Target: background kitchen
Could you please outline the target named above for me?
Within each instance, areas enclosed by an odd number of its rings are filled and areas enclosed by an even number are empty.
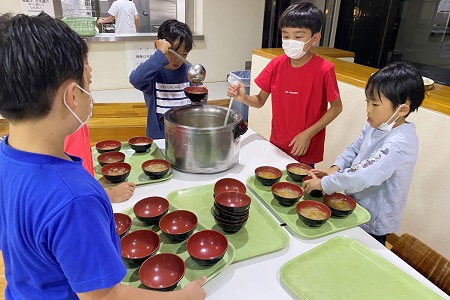
[[[88,39],[90,43],[90,63],[94,71],[91,87],[96,102],[144,102],[141,93],[133,90],[128,81],[128,75],[140,61],[139,57],[151,54],[155,35],[154,30],[163,19],[157,16],[176,17],[187,22],[195,33],[195,46],[188,57],[191,62],[198,62],[205,66],[207,71],[206,84],[210,91],[209,100],[226,98],[226,76],[230,71],[243,70],[249,61],[255,60],[252,49],[278,46],[276,22],[278,16],[291,1],[248,0],[244,1],[234,0],[224,1],[212,0],[163,1],[149,0],[148,7],[140,8],[141,25],[147,24],[143,18],[149,17],[147,31],[130,36],[117,36],[111,33],[101,33]],[[391,59],[407,59],[429,71],[426,75],[438,82],[446,81],[434,76],[448,67],[446,35],[449,15],[446,8],[447,1],[383,1],[386,11],[380,11],[376,1],[351,1],[351,5],[344,0],[328,1],[311,1],[325,10],[327,17],[322,45],[331,47],[338,46],[355,52],[355,62],[378,68]],[[450,257],[449,239],[446,233],[450,231],[449,209],[446,186],[450,173],[449,149],[450,135],[445,133],[450,126],[450,119],[448,115],[422,108],[419,113],[409,118],[416,123],[421,144],[421,150],[401,230],[397,233],[409,232],[415,235],[444,255]],[[365,119],[364,111],[363,90],[339,80],[345,110],[328,130],[325,160],[322,166],[330,165],[333,159],[356,135]],[[99,15],[111,5],[108,1],[88,2],[81,0],[71,0],[63,3],[53,0],[54,13],[58,17],[74,14],[69,10],[63,10],[65,4],[74,4],[82,13],[91,6]],[[19,13],[24,11],[24,0],[1,0],[0,13],[7,12]],[[259,127],[267,126],[267,118],[254,118],[249,120],[249,126],[259,132]],[[256,68],[252,68],[252,76],[257,75]],[[447,18],[442,26],[443,13]],[[135,0],[136,4],[142,5],[143,1]],[[251,89],[256,92],[253,83]],[[388,18],[382,22],[381,17]]]

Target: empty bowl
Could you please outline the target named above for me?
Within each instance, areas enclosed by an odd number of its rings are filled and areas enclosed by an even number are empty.
[[[124,162],[125,158],[125,154],[121,152],[116,151],[113,151],[109,152],[105,152],[99,155],[97,159],[98,163],[102,166],[103,166],[110,163],[120,162]]]
[[[189,86],[184,88],[184,92],[187,97],[193,102],[199,102],[203,100],[206,96],[208,92],[208,90],[206,87],[202,86]]]
[[[258,181],[264,185],[269,186],[270,186],[279,181],[282,175],[282,171],[277,168],[269,166],[262,166],[255,169],[255,176]]]
[[[150,225],[158,223],[161,218],[168,212],[169,207],[169,203],[164,197],[153,196],[142,199],[135,204],[133,208],[133,211],[137,218],[139,220]]]
[[[196,233],[191,236],[188,240],[186,246],[188,252],[192,259],[198,263],[199,265],[206,266],[214,265],[216,263],[225,255],[228,245],[228,241],[226,237],[221,233],[213,230],[204,230]]]
[[[319,198],[323,196],[323,194],[322,190],[313,190],[308,194],[311,195],[312,197]],[[309,180],[310,180],[313,178],[309,175],[303,178],[302,182]],[[317,176],[317,178],[323,178],[323,176]]]
[[[302,182],[303,178],[307,176],[308,176],[308,172],[312,169],[312,167],[306,164],[300,163],[291,163],[286,166],[286,169],[289,176],[292,180],[298,182]]]
[[[131,217],[125,214],[121,213],[114,213],[114,219],[116,227],[116,231],[120,238],[121,238],[130,230],[132,223]]]
[[[151,146],[153,142],[153,139],[150,138],[145,136],[135,136],[137,137],[133,137],[128,140],[128,143],[132,149],[139,153],[144,152],[146,152]]]
[[[320,202],[312,200],[304,200],[297,203],[296,208],[297,213],[302,221],[307,225],[313,227],[318,227],[325,223],[331,216],[331,212],[329,208],[324,204]]]
[[[185,210],[179,210],[168,213],[161,218],[159,222],[159,226],[162,232],[167,236],[174,241],[180,241],[184,240],[190,236],[193,232],[197,225],[198,221],[197,216],[193,213],[189,211]]]
[[[136,264],[139,264],[152,255],[155,254],[160,244],[160,239],[158,235],[154,232],[150,230],[138,230],[129,233],[123,237],[120,241],[122,254],[122,257]]]
[[[237,192],[246,193],[246,188],[245,184],[240,181],[236,179],[230,178],[222,178],[215,183],[214,188],[214,196],[219,193],[230,191],[235,191]]]
[[[169,169],[170,169],[171,165],[167,160],[161,159],[151,159],[153,160],[148,160],[143,163],[142,166],[143,172],[152,179],[157,179],[161,178],[168,173]]]
[[[303,192],[302,188],[297,185],[293,183],[287,182],[278,182],[271,186],[272,193],[274,197],[280,204],[280,205],[287,206],[291,206],[295,204],[300,198],[303,194]]]
[[[228,192],[224,192],[217,194],[214,201],[220,208],[226,211],[237,213],[244,212],[248,210],[251,203],[251,198],[246,194],[238,192],[230,191]]]
[[[356,207],[356,201],[351,197],[347,195],[340,193],[334,193],[330,195],[323,195],[323,203],[329,207],[331,211],[332,216],[339,218],[343,218],[351,214]]]
[[[97,151],[100,153],[102,153],[110,151],[119,151],[121,148],[122,144],[120,141],[116,140],[105,140],[98,142],[95,146]]]
[[[101,168],[101,172],[106,179],[113,183],[116,183],[124,181],[129,175],[131,170],[131,165],[127,163],[123,162],[119,162],[115,163],[111,163],[106,165]]]
[[[175,289],[178,283],[183,277],[185,273],[186,267],[183,260],[177,255],[169,253],[161,253],[147,259],[141,266],[139,270],[139,279],[145,286],[151,289],[156,290],[169,291]]]

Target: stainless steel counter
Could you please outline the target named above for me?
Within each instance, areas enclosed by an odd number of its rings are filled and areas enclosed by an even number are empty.
[[[86,37],[86,40],[90,42],[118,42],[141,41],[145,41],[152,40],[156,39],[157,33],[145,33],[127,34],[105,33],[98,33],[92,37]],[[194,40],[204,40],[204,35],[200,34],[194,34],[193,37]]]

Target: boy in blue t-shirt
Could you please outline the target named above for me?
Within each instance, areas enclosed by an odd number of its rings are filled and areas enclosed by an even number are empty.
[[[148,109],[146,135],[154,139],[160,139],[164,138],[164,122],[163,117],[164,113],[173,108],[179,107],[191,104],[191,100],[185,96],[184,88],[191,85],[188,79],[187,74],[189,66],[169,51],[170,48],[186,59],[193,46],[193,37],[188,25],[174,19],[170,19],[162,23],[158,30],[157,39],[154,44],[156,50],[146,61],[142,63],[130,74],[129,81],[135,88],[143,92],[146,105]]]
[[[405,121],[408,115],[419,108],[424,98],[424,88],[423,79],[415,68],[406,62],[395,62],[384,67],[370,77],[365,90],[367,106],[367,122],[358,138],[339,155],[332,166],[326,170],[312,170],[313,180],[305,181],[304,188],[306,193],[316,189],[322,190],[326,194],[343,191],[355,199],[358,203],[369,211],[371,215],[370,221],[360,226],[385,246],[386,235],[399,230],[402,213],[405,206],[416,160],[418,155],[418,140],[414,124]],[[316,175],[324,175],[321,180]]]
[[[9,134],[0,144],[0,248],[3,257],[7,284],[5,294],[7,299],[204,299],[206,295],[201,286],[207,279],[203,278],[192,282],[181,290],[168,293],[156,292],[120,284],[127,271],[122,261],[119,238],[116,232],[112,208],[104,189],[83,167],[80,158],[67,155],[64,151],[64,138],[86,124],[92,112],[92,100],[89,88],[91,69],[87,60],[88,48],[84,40],[62,22],[42,13],[38,16],[0,14],[0,114],[9,121]]]

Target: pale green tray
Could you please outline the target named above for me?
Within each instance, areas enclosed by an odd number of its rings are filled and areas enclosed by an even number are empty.
[[[180,289],[190,282],[203,276],[207,276],[207,282],[217,275],[226,267],[232,263],[235,257],[236,251],[233,245],[229,241],[227,250],[223,258],[218,262],[212,266],[201,266],[191,259],[186,249],[187,239],[180,242],[171,242],[161,231],[158,224],[152,225],[148,225],[138,220],[135,216],[132,207],[122,212],[132,217],[132,226],[129,232],[142,229],[151,230],[159,234],[161,243],[157,253],[172,253],[177,255],[185,261],[186,268],[185,275],[175,289]],[[139,280],[139,266],[134,264],[128,264],[128,262],[124,261],[125,265],[127,268],[127,273],[122,282],[123,283],[137,287],[146,288]],[[194,233],[208,228],[199,222]],[[171,204],[169,211],[179,210],[180,209]]]
[[[236,250],[235,262],[240,261],[278,251],[284,248],[289,243],[289,238],[287,233],[262,205],[251,193],[247,192],[252,201],[250,206],[249,217],[244,227],[235,233],[225,233],[216,223],[212,214],[212,209],[214,201],[213,194],[213,184],[201,186],[174,191],[167,196],[168,201],[180,208],[193,211],[199,219],[206,227],[223,233],[234,246]]]
[[[146,152],[140,153],[136,153],[126,142],[122,144],[120,152],[125,153],[125,162],[131,165],[132,168],[129,177],[123,182],[133,182],[137,185],[141,185],[159,182],[167,180],[172,177],[172,167],[166,175],[159,179],[151,179],[143,172],[142,167],[142,163],[148,160],[153,159],[165,159],[165,158],[161,151],[155,143],[153,143],[150,149]],[[108,188],[116,186],[121,183],[112,183],[105,178],[101,173],[102,166],[99,165],[97,158],[100,155],[97,151],[95,147],[91,147],[92,151],[94,167],[94,171],[95,177],[103,187]]]
[[[440,296],[406,273],[357,241],[347,237],[335,237],[322,244],[287,262],[280,268],[280,278],[282,282],[298,299],[353,299],[357,300],[402,299],[442,299]]]
[[[288,207],[280,205],[278,201],[274,199],[273,195],[271,191],[271,186],[265,186],[260,183],[255,176],[252,176],[247,179],[247,186],[264,202],[271,212],[275,214],[279,219],[286,223],[289,229],[299,236],[306,238],[317,238],[332,233],[353,227],[366,222],[370,220],[370,213],[365,209],[358,204],[354,210],[350,215],[345,218],[335,218],[331,217],[326,223],[319,227],[310,227],[300,220],[296,211],[295,205]],[[280,181],[282,182],[287,181],[302,186],[302,184],[298,182],[294,182],[287,174],[285,170],[283,170],[283,175]],[[314,198],[307,194],[303,196],[300,200],[307,199],[311,199],[322,202],[322,198]]]

